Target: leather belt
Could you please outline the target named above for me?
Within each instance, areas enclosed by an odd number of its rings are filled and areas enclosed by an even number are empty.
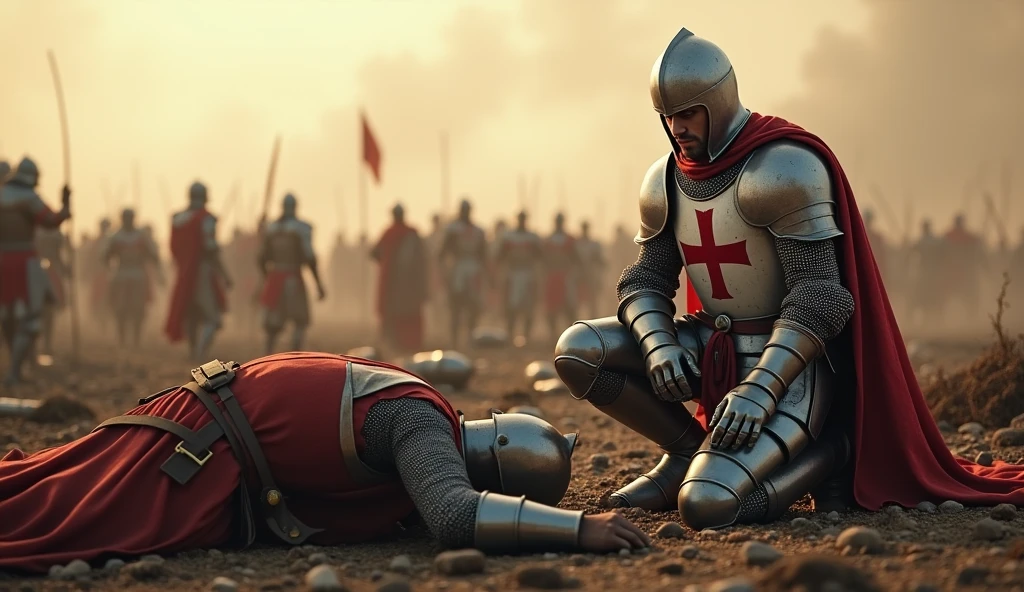
[[[323,529],[310,528],[300,521],[287,509],[283,494],[276,484],[258,440],[240,405],[228,385],[234,378],[238,363],[215,360],[191,370],[194,381],[179,387],[173,387],[139,400],[140,406],[180,388],[185,388],[198,398],[212,417],[211,421],[197,431],[162,417],[142,415],[123,415],[106,420],[93,430],[118,425],[144,426],[158,429],[177,435],[181,441],[160,469],[181,485],[188,483],[213,455],[210,446],[222,437],[226,439],[241,470],[239,492],[241,537],[247,547],[255,540],[256,530],[253,522],[252,501],[247,488],[247,483],[259,483],[259,504],[269,528],[277,537],[290,544],[300,544]],[[251,473],[250,466],[256,469],[255,479]],[[223,412],[214,397],[224,406]]]
[[[691,316],[712,330],[742,335],[763,335],[772,333],[777,316],[756,319],[734,320],[724,314],[713,316],[702,309]]]

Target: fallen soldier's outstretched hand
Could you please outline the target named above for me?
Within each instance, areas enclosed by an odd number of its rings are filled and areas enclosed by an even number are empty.
[[[603,514],[583,516],[579,533],[579,544],[584,550],[594,552],[603,552],[624,549],[637,549],[650,546],[652,540],[646,533],[618,512],[608,512]]]

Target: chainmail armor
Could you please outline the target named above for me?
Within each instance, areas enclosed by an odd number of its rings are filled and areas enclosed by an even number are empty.
[[[803,241],[792,239],[776,238],[776,247],[784,273],[788,293],[781,305],[780,318],[796,322],[808,328],[824,342],[837,336],[843,329],[851,317],[854,309],[853,297],[841,283],[833,239],[817,241]]]
[[[743,523],[757,522],[767,514],[768,506],[768,495],[765,486],[762,484],[751,494],[741,500],[740,509],[736,522]]]
[[[372,468],[381,472],[398,472],[406,490],[433,535],[444,545],[452,548],[471,547],[474,542],[476,514],[480,494],[472,488],[461,453],[455,445],[450,422],[429,402],[410,398],[400,398],[376,402],[368,411],[362,430],[367,445],[361,459]]]
[[[627,378],[625,374],[600,369],[590,389],[584,398],[597,407],[604,406],[611,404],[617,399],[622,392]]]
[[[704,201],[712,198],[720,194],[733,183],[750,157],[750,156],[735,164],[716,176],[703,180],[697,180],[689,178],[675,167],[675,177],[678,188],[688,197],[697,201]]]
[[[683,262],[674,238],[674,233],[670,228],[666,228],[658,235],[641,245],[637,261],[627,266],[621,274],[617,287],[617,294],[620,301],[629,295],[641,291],[656,291],[672,300],[680,286],[679,277],[683,270]]]

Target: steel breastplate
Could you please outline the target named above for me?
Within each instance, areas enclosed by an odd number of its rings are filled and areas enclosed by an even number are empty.
[[[786,292],[783,272],[776,250],[774,237],[767,228],[756,227],[747,223],[740,214],[737,197],[737,182],[747,161],[743,161],[713,178],[702,181],[693,180],[677,171],[675,178],[677,189],[671,209],[674,213],[674,232],[687,274],[706,312],[715,315],[724,314],[734,319],[749,319],[778,315]]]

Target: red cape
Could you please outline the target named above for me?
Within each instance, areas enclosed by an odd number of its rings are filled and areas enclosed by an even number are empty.
[[[164,332],[172,343],[180,341],[184,338],[184,320],[195,291],[198,278],[203,246],[202,223],[208,214],[204,208],[195,211],[190,219],[180,226],[172,226],[170,243],[172,256],[176,264],[177,270],[176,280],[172,291],[168,316]],[[223,307],[223,296],[217,285],[218,304]]]
[[[975,505],[1024,504],[1024,466],[998,462],[989,468],[953,456],[945,444],[918,385],[880,275],[849,183],[835,155],[821,139],[784,119],[754,114],[727,151],[712,163],[695,163],[676,157],[680,169],[693,179],[707,179],[735,164],[759,146],[782,138],[803,143],[818,152],[830,165],[835,193],[837,222],[843,234],[836,242],[843,284],[853,296],[856,310],[839,339],[850,340],[853,376],[848,377],[855,396],[855,413],[853,434],[854,496],[860,506],[876,511],[889,502],[911,507],[921,502],[953,500]]]
[[[386,314],[389,284],[393,273],[406,271],[393,269],[395,256],[405,238],[416,232],[413,228],[403,223],[395,223],[387,228],[375,248],[379,269],[377,280],[377,290],[376,309],[378,313],[382,317]]]

